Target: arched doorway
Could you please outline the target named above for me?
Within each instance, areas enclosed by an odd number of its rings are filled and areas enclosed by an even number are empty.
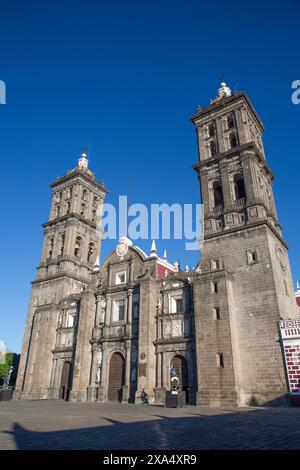
[[[188,367],[186,359],[183,356],[179,355],[175,355],[172,361],[171,367],[175,369],[178,377],[180,381],[179,384],[179,389],[185,392],[186,396],[186,402],[188,405],[189,401],[189,388],[188,371]]]
[[[108,395],[108,401],[122,401],[122,388],[124,384],[125,374],[124,356],[120,353],[117,352],[112,355],[110,362],[109,374]]]
[[[72,386],[72,366],[71,362],[67,361],[66,361],[63,366],[61,377],[60,390],[60,399],[67,400],[65,401],[69,400],[70,393]]]

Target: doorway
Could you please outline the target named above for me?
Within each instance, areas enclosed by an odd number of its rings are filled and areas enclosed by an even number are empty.
[[[189,404],[189,385],[188,372],[188,368],[187,361],[185,357],[180,355],[177,355],[173,358],[171,366],[175,369],[180,382],[179,383],[179,389],[185,392],[186,402],[186,404]]]
[[[122,402],[122,388],[124,384],[125,374],[125,364],[123,355],[117,352],[112,355],[110,362],[109,374],[108,395],[108,401],[117,401]]]
[[[69,400],[71,390],[72,386],[72,366],[71,362],[67,361],[66,361],[63,366],[61,377],[60,390],[60,399],[67,401]]]

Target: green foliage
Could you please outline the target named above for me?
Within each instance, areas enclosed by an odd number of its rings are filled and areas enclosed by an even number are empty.
[[[15,377],[16,377],[17,369],[19,361],[19,355],[16,354],[12,352],[7,352],[5,358],[5,362],[4,364],[0,364],[0,385],[2,385],[9,372],[11,366],[12,364],[14,368],[10,383],[10,384],[14,383]]]

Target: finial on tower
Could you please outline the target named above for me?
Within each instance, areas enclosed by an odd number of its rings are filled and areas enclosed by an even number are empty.
[[[167,261],[167,253],[166,248],[164,251],[163,260],[166,261]]]
[[[231,96],[231,89],[228,87],[227,86],[223,78],[225,77],[222,77],[222,81],[218,90],[218,94],[217,99],[225,98]]]
[[[155,240],[153,240],[152,243],[151,248],[151,252],[150,256],[154,256],[157,257],[157,252]]]
[[[93,270],[94,272],[98,272],[100,269],[100,258],[99,254],[98,254],[95,261]]]
[[[82,152],[81,156],[78,160],[78,167],[81,169],[87,170],[88,166],[87,149],[84,148]]]

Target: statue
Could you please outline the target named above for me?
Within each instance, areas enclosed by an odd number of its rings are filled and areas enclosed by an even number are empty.
[[[98,367],[96,373],[96,383],[99,384],[100,384],[101,374],[101,367]]]
[[[57,193],[54,194],[54,201],[56,204],[60,202],[61,198],[61,194],[57,192]]]
[[[225,82],[222,82],[220,88],[218,90],[218,98],[228,97],[231,96],[231,91],[229,87],[228,88]]]
[[[102,362],[102,358],[103,352],[102,354],[102,349],[98,350],[97,354],[97,358],[96,360],[98,365],[101,366]]]
[[[8,373],[5,379],[4,378],[4,383],[3,385],[4,389],[7,389],[9,386],[10,381],[13,370],[14,369],[12,365],[11,365]]]
[[[104,323],[105,319],[106,305],[106,299],[102,299],[104,300],[101,300],[101,304],[100,319],[100,324]]]
[[[67,188],[65,191],[65,199],[69,199],[71,196],[71,192],[70,188]]]
[[[180,381],[175,368],[172,364],[170,368],[171,382],[171,389],[174,390],[178,390]]]

